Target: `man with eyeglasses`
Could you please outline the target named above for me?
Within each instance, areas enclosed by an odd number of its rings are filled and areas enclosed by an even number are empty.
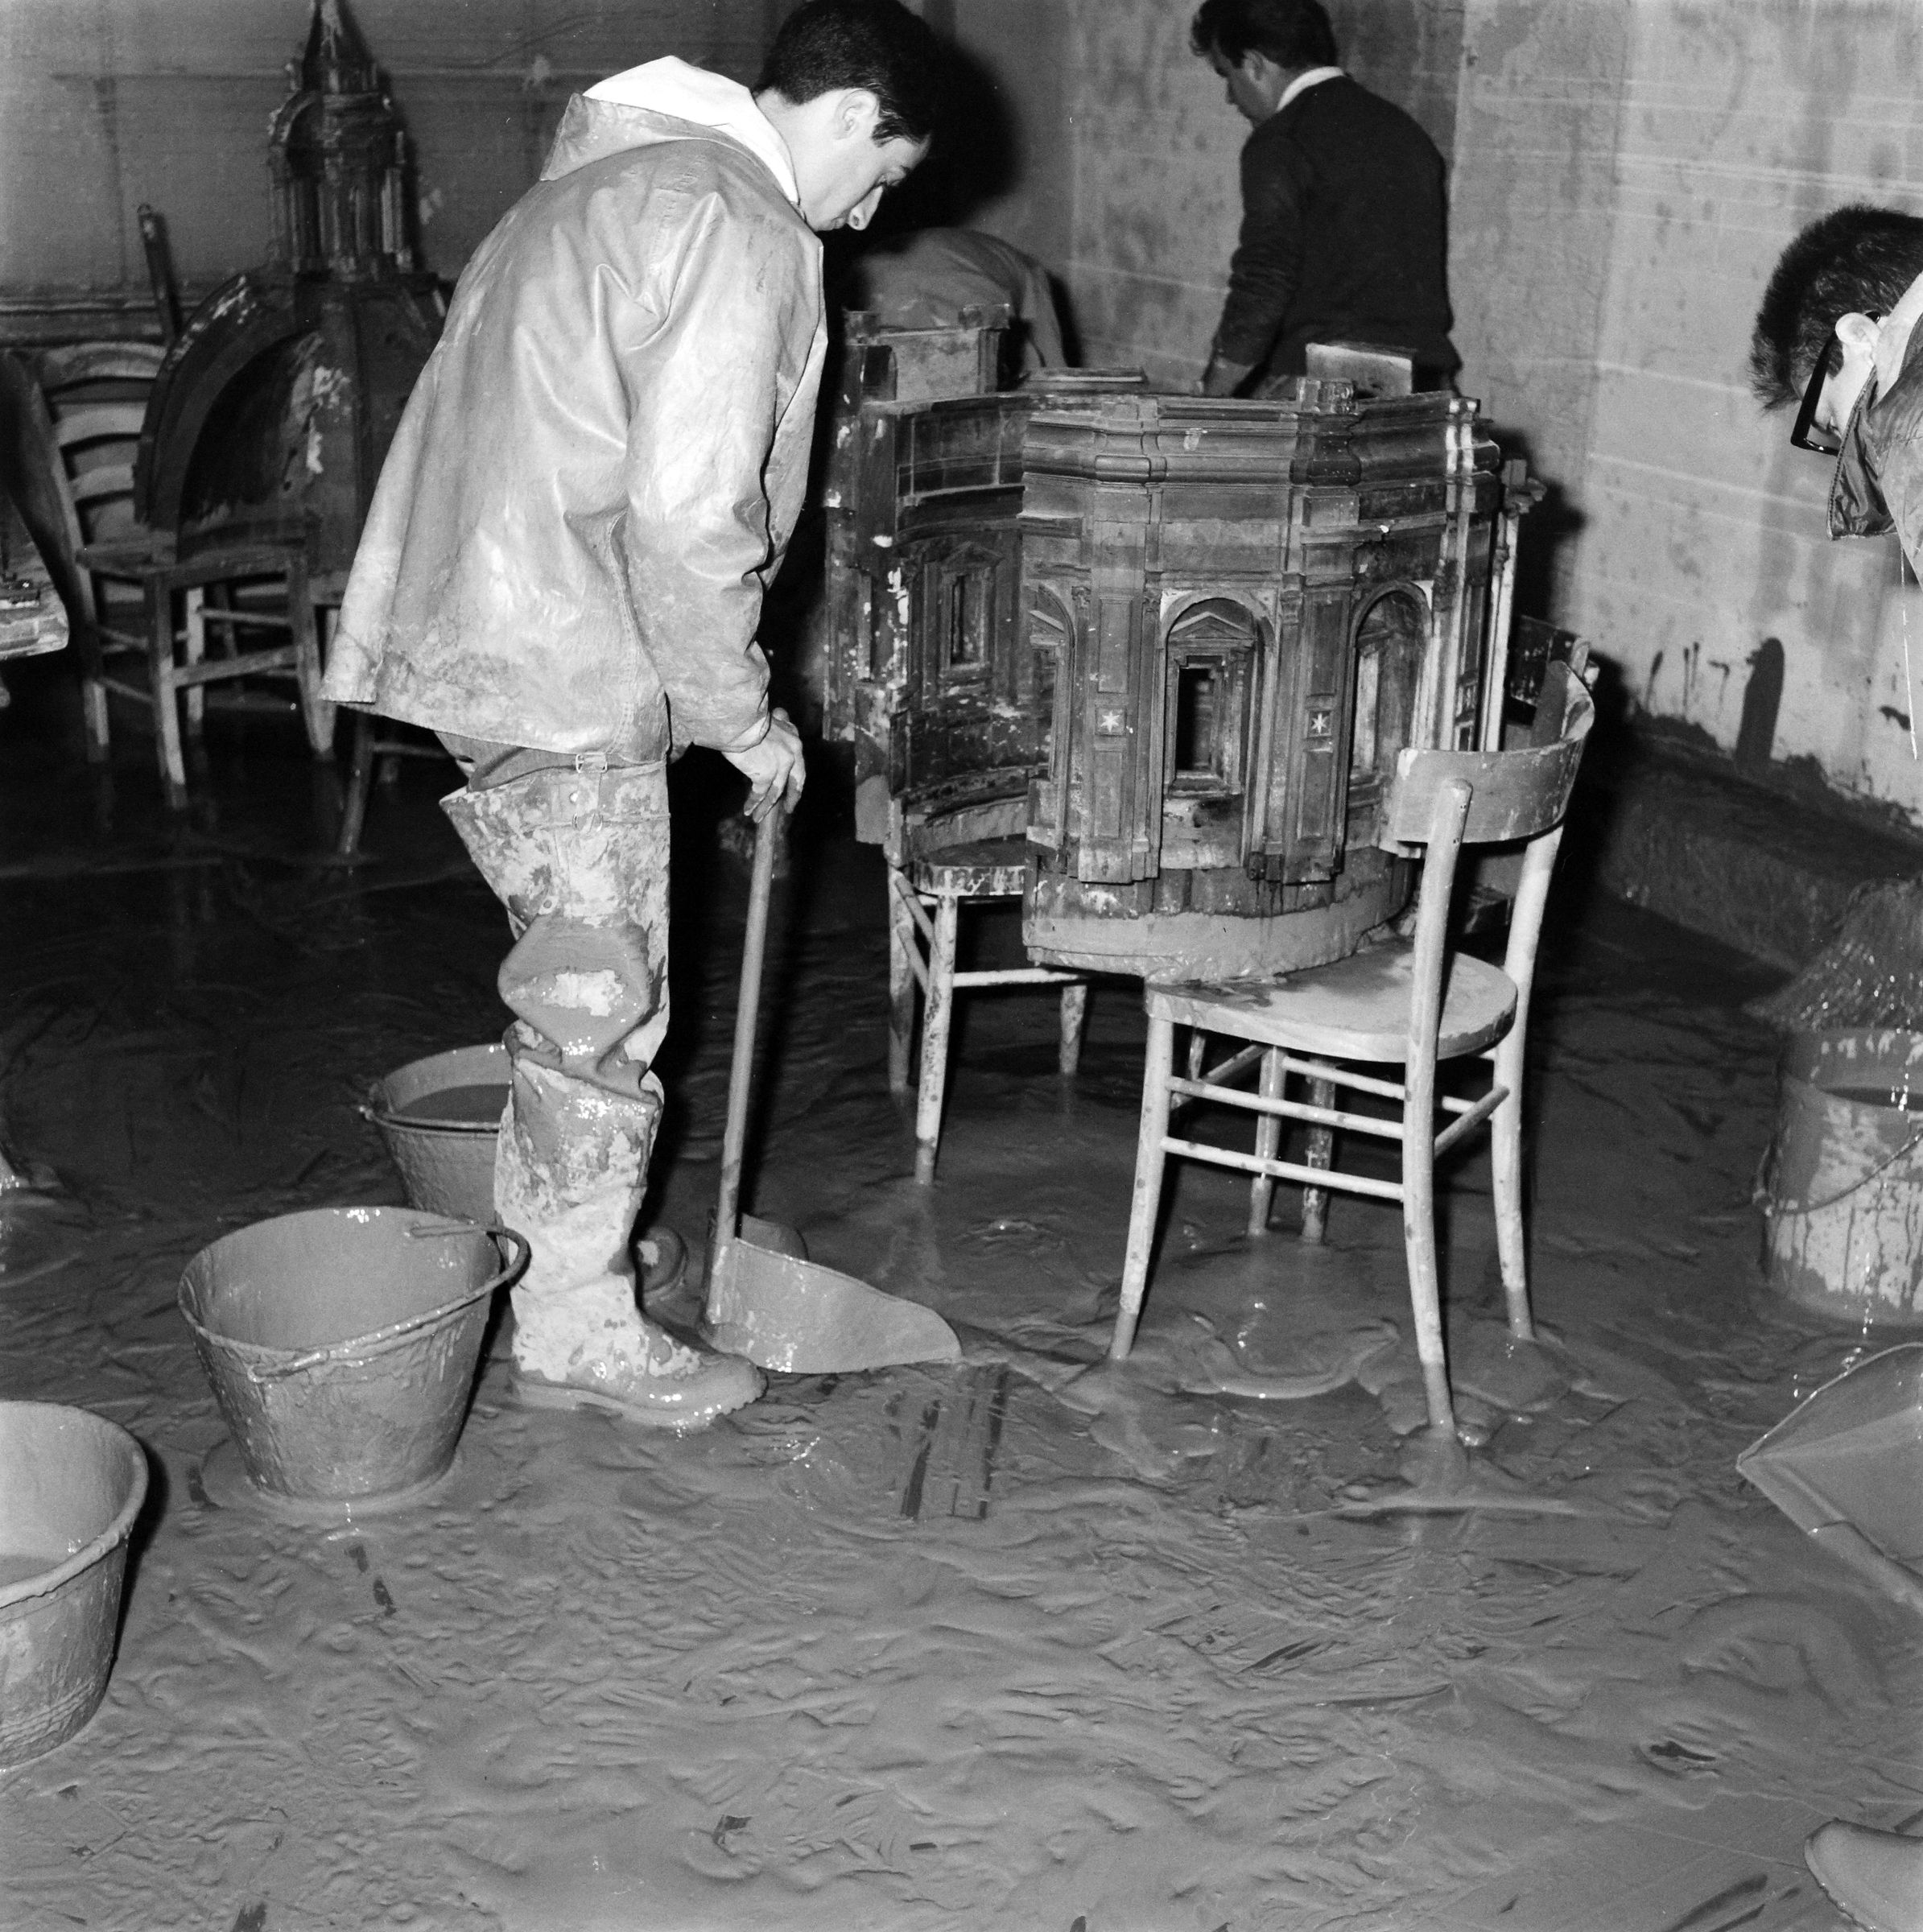
[[[1897,534],[1912,567],[1923,573],[1923,354],[1912,354],[1914,325],[1923,312],[1923,217],[1858,204],[1838,209],[1807,226],[1783,252],[1768,283],[1752,336],[1751,364],[1754,390],[1767,408],[1800,403],[1791,432],[1793,445],[1838,460],[1828,505],[1831,538]]]
[[[1752,333],[1751,361],[1755,391],[1767,408],[1800,402],[1790,436],[1793,445],[1836,460],[1827,513],[1830,537],[1880,535],[1895,530],[1912,568],[1923,576],[1923,340],[1914,327],[1923,310],[1923,217],[1859,204],[1836,210],[1806,227],[1782,254],[1769,280]],[[1835,1905],[1867,1932],[1923,1932],[1923,1839],[1834,1820],[1812,1834],[1804,1852],[1810,1869]]]

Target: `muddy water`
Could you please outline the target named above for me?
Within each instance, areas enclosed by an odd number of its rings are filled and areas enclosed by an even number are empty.
[[[1736,1012],[1754,982],[1658,925],[1602,907],[1565,931],[1541,982],[1533,1254],[1542,1340],[1517,1345],[1502,1327],[1484,1162],[1451,1170],[1446,1208],[1452,1360],[1474,1455],[1472,1508],[1411,1509],[1405,1455],[1422,1410],[1394,1210],[1339,1199],[1327,1249],[1302,1248],[1280,1189],[1273,1234],[1245,1241],[1242,1190],[1219,1172],[1180,1179],[1136,1357],[1120,1374],[1099,1365],[1121,1261],[1141,1066],[1138,998],[1100,989],[1082,1075],[1056,1081],[1049,1002],[1011,994],[967,1003],[938,1186],[914,1187],[910,1126],[885,1093],[881,882],[872,855],[833,838],[799,841],[753,1206],[803,1226],[817,1258],[939,1307],[967,1344],[955,1369],[774,1380],[765,1402],[686,1441],[510,1405],[497,1336],[448,1484],[410,1512],[310,1529],[217,1502],[201,1472],[224,1433],[172,1300],[182,1265],[219,1233],[276,1212],[399,1195],[357,1102],[371,1079],[423,1054],[496,1035],[501,923],[419,788],[378,795],[368,839],[382,862],[349,878],[288,862],[324,834],[302,766],[254,749],[219,773],[220,823],[157,830],[132,763],[109,815],[61,767],[4,761],[6,949],[0,952],[0,1092],[10,1141],[59,1186],[0,1212],[0,1393],[85,1403],[134,1430],[159,1465],[130,1566],[119,1662],[101,1713],[71,1745],[0,1778],[0,1924],[27,1926],[1059,1929],[1829,1926],[1797,1859],[1801,1834],[1832,1811],[1894,1824],[1923,1805],[1917,1629],[1815,1550],[1734,1474],[1733,1456],[1858,1346],[1758,1296],[1749,1185],[1770,1121],[1772,1049]],[[743,877],[704,859],[700,799],[687,797],[661,1216],[698,1240],[715,1183]]]
[[[503,1083],[460,1085],[427,1094],[396,1110],[397,1119],[446,1124],[498,1125],[507,1102],[509,1088]]]

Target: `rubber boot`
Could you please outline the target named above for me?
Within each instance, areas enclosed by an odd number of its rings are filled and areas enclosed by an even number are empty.
[[[500,993],[518,1018],[507,1033],[511,1099],[496,1155],[495,1206],[503,1221],[530,1240],[531,1263],[513,1292],[517,1393],[535,1406],[602,1407],[644,1424],[688,1430],[756,1399],[765,1381],[746,1360],[684,1347],[639,1311],[630,1244],[663,1099],[649,1065],[666,1030],[667,824],[662,773],[650,767],[611,772],[551,770],[453,795],[443,803],[488,883],[506,902],[518,941],[500,971]]]
[[[1806,1865],[1833,1903],[1863,1932],[1923,1932],[1923,1839],[1834,1820],[1812,1834],[1804,1847]]]

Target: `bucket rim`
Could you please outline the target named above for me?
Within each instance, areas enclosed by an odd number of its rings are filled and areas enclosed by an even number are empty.
[[[455,1133],[491,1136],[499,1133],[499,1124],[462,1121],[441,1121],[419,1116],[405,1116],[398,1109],[411,1103],[394,1100],[392,1084],[439,1062],[483,1061],[500,1065],[504,1074],[509,1073],[510,1063],[506,1046],[498,1040],[448,1049],[419,1057],[386,1073],[370,1083],[361,1109],[368,1121],[383,1129],[423,1129],[436,1134]]]
[[[503,1225],[468,1221],[415,1210],[391,1208],[386,1211],[415,1216],[417,1226],[408,1229],[409,1237],[430,1239],[464,1232],[480,1233],[494,1241],[499,1265],[491,1277],[435,1307],[377,1329],[295,1353],[219,1333],[201,1322],[189,1303],[190,1262],[176,1294],[176,1305],[195,1336],[237,1361],[250,1381],[256,1383],[278,1381],[332,1361],[363,1358],[384,1351],[420,1331],[446,1319],[521,1278],[531,1260],[531,1246],[522,1234]],[[500,1258],[500,1242],[511,1243],[513,1251],[506,1260]]]
[[[129,1495],[107,1527],[53,1567],[0,1587],[0,1614],[38,1597],[51,1595],[76,1577],[94,1567],[129,1536],[146,1497],[150,1479],[146,1453],[137,1439],[120,1425],[78,1406],[10,1398],[0,1400],[0,1412],[37,1410],[68,1418],[85,1418],[87,1426],[97,1430],[123,1451],[133,1472]]]

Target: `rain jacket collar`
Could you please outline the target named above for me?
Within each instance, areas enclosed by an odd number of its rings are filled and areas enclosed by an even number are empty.
[[[745,147],[767,168],[790,204],[799,207],[799,192],[792,158],[781,134],[761,112],[750,91],[738,82],[666,56],[602,80],[580,97],[586,112],[567,115],[543,171],[543,180],[554,179],[614,153],[661,137],[656,131],[635,122],[630,109],[686,123],[726,135]]]
[[[1923,275],[1913,283],[1886,318],[1876,344],[1874,375],[1859,396],[1844,434],[1828,503],[1828,530],[1831,539],[1885,535],[1895,527],[1880,482],[1889,454],[1896,445],[1913,441],[1923,427],[1923,340],[1915,325],[1923,316]]]

